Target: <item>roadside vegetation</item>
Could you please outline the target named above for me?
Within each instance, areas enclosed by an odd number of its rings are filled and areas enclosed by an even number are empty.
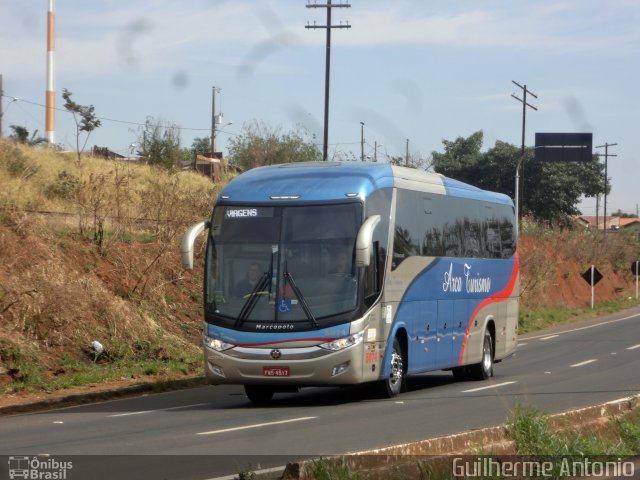
[[[597,429],[575,429],[571,425],[557,424],[547,415],[533,407],[521,405],[515,407],[507,421],[508,436],[513,442],[511,450],[497,455],[480,449],[466,454],[428,457],[417,455],[412,462],[403,457],[400,462],[390,456],[387,464],[380,468],[385,463],[376,459],[377,469],[354,471],[349,465],[349,457],[321,458],[303,466],[301,478],[317,480],[360,480],[386,478],[397,480],[446,480],[463,477],[456,475],[457,470],[453,465],[453,459],[458,458],[466,462],[468,471],[473,478],[483,479],[524,478],[518,475],[501,476],[497,474],[500,465],[504,463],[525,462],[534,474],[537,467],[543,466],[544,470],[539,476],[526,474],[526,478],[543,478],[552,479],[575,478],[574,473],[586,478],[590,476],[606,477],[597,474],[608,461],[611,472],[625,463],[628,472],[629,462],[640,455],[640,406],[637,406],[626,414],[612,417]],[[259,478],[251,470],[238,473],[238,479]]]
[[[85,157],[78,163],[76,156],[46,149],[41,150],[7,141],[0,143],[0,291],[0,392],[51,390],[95,383],[151,376],[157,379],[199,373],[201,362],[199,346],[201,285],[198,273],[186,275],[182,270],[176,246],[186,226],[209,215],[216,188],[207,178],[196,174]],[[103,347],[99,352],[91,345],[95,340]]]
[[[82,156],[78,162],[78,152],[66,153],[13,141],[0,141],[0,344],[0,397],[21,392],[45,392],[107,382],[132,382],[202,375],[200,340],[202,305],[201,266],[193,272],[183,272],[179,256],[179,242],[185,227],[210,215],[213,200],[228,176],[215,185],[206,177],[161,162],[133,163]],[[528,218],[524,221],[520,249],[522,298],[520,333],[635,305],[635,285],[628,265],[640,256],[640,245],[637,238],[619,233],[608,235],[606,241],[598,234],[575,228],[561,228]],[[253,125],[234,143],[234,152],[246,163],[261,135],[287,153],[278,158],[264,157],[261,165],[290,159],[295,152],[306,152],[304,158],[316,158],[316,150],[304,150],[304,132],[286,134]],[[590,288],[579,275],[593,263],[606,276],[596,288],[596,310],[589,309]],[[161,143],[164,135],[146,136]],[[202,258],[203,241],[197,254]],[[204,148],[209,140],[199,139]]]

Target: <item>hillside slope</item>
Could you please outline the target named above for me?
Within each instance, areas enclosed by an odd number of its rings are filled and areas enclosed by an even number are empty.
[[[122,164],[86,157],[79,164],[73,156],[0,142],[0,266],[0,388],[21,389],[58,381],[62,387],[147,373],[161,374],[189,373],[200,370],[199,333],[201,329],[201,273],[185,273],[181,268],[178,247],[180,237],[186,226],[209,215],[216,188],[206,178],[190,173],[172,173],[143,166]],[[96,340],[106,348],[100,356],[91,345]]]

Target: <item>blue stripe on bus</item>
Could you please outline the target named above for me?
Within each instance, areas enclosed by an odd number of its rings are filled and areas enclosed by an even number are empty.
[[[288,331],[276,332],[254,331],[256,332],[238,331],[210,324],[207,324],[207,336],[238,346],[252,347],[257,347],[276,343],[310,341],[320,343],[330,342],[336,339],[348,336],[350,333],[350,324],[349,323],[321,329],[309,331],[295,332]],[[264,325],[282,326],[282,324],[266,321],[265,320]]]

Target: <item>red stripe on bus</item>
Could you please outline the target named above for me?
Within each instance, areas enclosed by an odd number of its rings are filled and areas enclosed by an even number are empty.
[[[514,261],[514,264],[511,276],[509,282],[503,290],[491,296],[484,300],[477,306],[469,320],[465,333],[461,348],[458,365],[462,365],[465,350],[470,329],[473,322],[481,310],[488,305],[505,300],[511,296],[518,276],[519,268],[519,256],[516,250]]]

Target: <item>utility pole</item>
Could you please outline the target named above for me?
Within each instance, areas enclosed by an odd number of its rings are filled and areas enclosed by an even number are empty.
[[[603,231],[606,239],[607,225],[607,198],[608,176],[608,157],[617,157],[617,155],[608,153],[608,148],[617,145],[617,143],[610,144],[606,142],[604,145],[596,146],[595,149],[601,148],[605,148],[605,155],[604,153],[605,161],[604,186],[604,195],[603,226],[604,230]]]
[[[45,112],[45,138],[51,147],[55,142],[55,120],[54,116],[55,110],[54,64],[54,27],[55,23],[54,0],[48,0],[47,35],[47,85],[45,95],[45,101],[46,105]]]
[[[377,145],[377,140],[375,141],[374,142],[374,162],[377,162],[377,148],[380,146],[385,146],[383,145]]]
[[[326,25],[307,24],[305,28],[312,29],[322,28],[326,29],[326,48],[325,71],[325,88],[324,111],[324,123],[323,146],[323,161],[326,161],[328,156],[328,135],[329,113],[330,67],[331,33],[331,28],[352,28],[349,24],[332,25],[331,20],[331,12],[332,8],[349,8],[351,4],[332,4],[331,0],[327,0],[327,4],[307,3],[306,8],[326,8],[327,14]]]
[[[221,89],[214,86],[212,89],[212,110],[211,133],[211,158],[213,159],[217,150],[216,147],[216,125],[221,123],[222,119],[222,114],[216,115],[215,105],[215,101],[216,93],[220,94]]]
[[[2,119],[4,114],[3,109],[3,99],[4,95],[3,86],[3,77],[1,73],[0,76],[0,138],[2,138],[2,126],[3,128]]]
[[[520,208],[520,184],[524,185],[524,173],[522,176],[522,181],[520,177],[520,167],[524,168],[525,144],[526,107],[529,107],[537,111],[537,108],[527,102],[527,94],[531,94],[534,98],[538,98],[534,93],[527,89],[526,84],[522,85],[512,80],[513,83],[523,90],[523,98],[521,99],[512,93],[511,96],[522,103],[523,108],[522,115],[522,132],[521,155],[516,167],[515,184],[515,195],[514,195],[516,215],[516,234],[520,233],[519,232]]]
[[[364,122],[360,121],[361,127],[361,161],[364,162]]]
[[[407,137],[406,142],[405,161],[405,166],[408,166],[409,164],[409,140]]]

